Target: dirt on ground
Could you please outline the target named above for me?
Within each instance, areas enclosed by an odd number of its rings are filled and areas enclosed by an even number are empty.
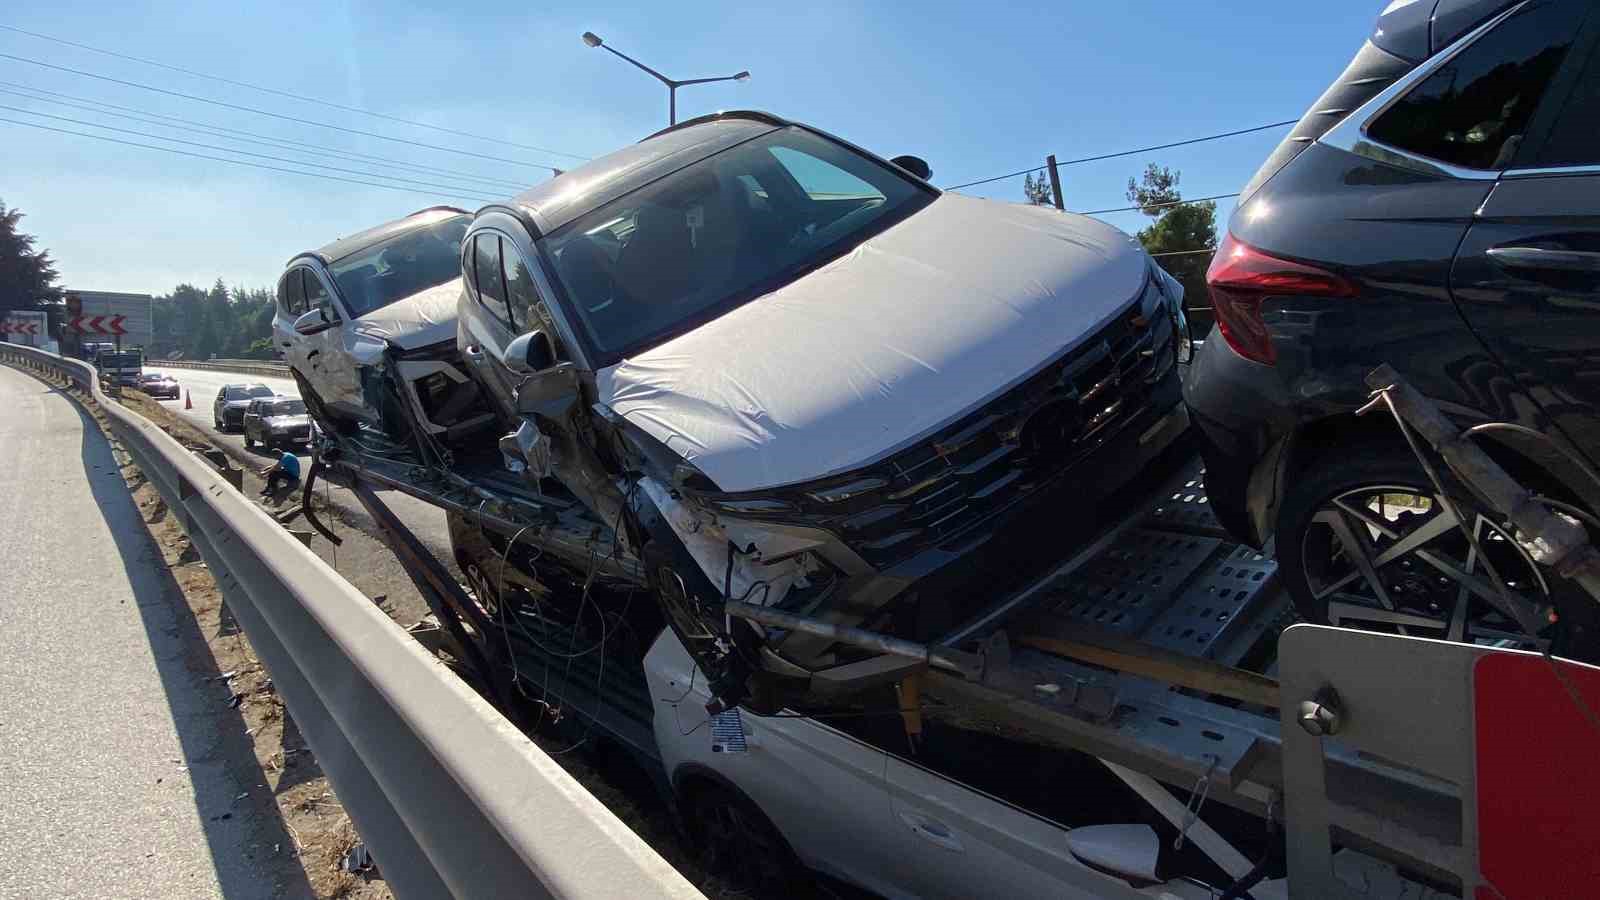
[[[388,900],[392,895],[375,865],[347,872],[344,860],[361,840],[329,782],[274,689],[271,678],[227,608],[226,602],[207,566],[153,485],[131,464],[124,469],[131,490],[164,561],[178,583],[206,644],[191,648],[190,653],[207,653],[231,695],[229,701],[253,746],[255,755],[293,847],[276,847],[273,852],[302,865],[315,897],[357,900]],[[204,436],[181,424],[155,402],[131,391],[124,393],[124,405],[145,414],[183,443],[204,444]]]
[[[203,562],[153,487],[139,478],[134,495],[205,636],[219,671],[234,674],[228,682],[240,700],[238,708],[286,824],[299,845],[293,850],[319,897],[376,900],[392,896],[381,880],[381,863],[360,874],[347,873],[340,864],[360,838],[272,686],[270,676],[255,657]],[[597,741],[572,753],[572,736],[547,727],[528,735],[572,776],[709,898],[725,900],[752,896],[720,876],[706,871],[679,827],[675,816],[636,765]],[[316,513],[344,542],[336,548],[319,535],[310,538],[308,546],[405,628],[430,618],[426,604],[383,542],[356,528],[351,515],[316,498]],[[214,446],[208,437],[156,401],[130,389],[123,392],[123,405],[144,415],[186,446]],[[267,511],[283,514],[299,504],[299,492],[279,502],[258,501]],[[243,470],[243,491],[254,498],[263,483],[256,470]],[[301,517],[285,521],[290,530],[311,530]]]

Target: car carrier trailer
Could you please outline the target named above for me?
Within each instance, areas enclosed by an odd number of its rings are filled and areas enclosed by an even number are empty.
[[[1600,747],[1600,721],[1583,712],[1600,706],[1600,669],[1532,653],[1294,623],[1271,557],[1232,541],[1208,512],[1199,459],[1187,458],[1152,490],[1149,478],[1082,516],[1093,536],[1071,544],[1057,568],[1024,589],[980,605],[983,612],[937,641],[921,645],[729,602],[729,614],[823,634],[883,651],[859,664],[921,699],[920,715],[988,725],[1040,746],[1098,756],[1151,800],[1186,833],[1214,802],[1228,805],[1285,828],[1289,897],[1361,896],[1334,873],[1334,847],[1350,848],[1395,865],[1413,884],[1476,896],[1559,896],[1571,885],[1600,883],[1596,830],[1585,813],[1600,796],[1595,750]],[[657,759],[650,724],[655,705],[634,669],[617,662],[609,686],[604,682],[605,650],[580,661],[541,645],[534,633],[499,622],[385,507],[375,490],[399,490],[510,540],[530,528],[544,529],[544,548],[559,547],[589,565],[589,578],[640,591],[644,580],[582,511],[531,493],[514,479],[470,481],[422,464],[399,449],[333,437],[320,449],[305,489],[320,476],[352,487],[438,617],[450,653],[486,678],[491,692],[510,706],[514,691],[537,687],[544,702],[606,734],[644,760]],[[543,621],[544,636],[561,634],[562,623]],[[1183,792],[1185,807],[1156,783]],[[906,716],[909,736],[919,716]]]

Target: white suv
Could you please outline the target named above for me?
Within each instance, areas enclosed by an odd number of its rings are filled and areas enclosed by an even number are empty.
[[[504,464],[553,502],[574,500],[592,515],[566,542],[578,572],[594,569],[588,536],[623,525],[613,556],[639,573],[724,703],[857,678],[862,651],[804,631],[760,628],[725,611],[724,601],[739,601],[924,641],[976,613],[972,603],[1025,583],[1057,557],[1062,523],[1134,479],[1186,430],[1177,365],[1188,349],[1178,286],[1129,235],[1088,217],[940,192],[921,178],[927,164],[909,157],[888,161],[816,129],[761,113],[731,112],[686,122],[477,212],[463,242],[459,342],[465,365],[485,387],[502,421]],[[564,553],[557,528],[533,536],[550,560]]]
[[[471,218],[462,210],[435,206],[292,257],[279,282],[273,339],[283,354],[311,413],[325,429],[348,433],[366,424],[399,439],[410,435],[414,424],[437,436],[491,421],[480,411],[476,385],[455,365],[456,305],[461,288],[458,258],[462,237]]]

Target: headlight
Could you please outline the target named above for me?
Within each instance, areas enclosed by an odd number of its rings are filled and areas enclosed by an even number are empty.
[[[1193,354],[1192,338],[1184,309],[1183,302],[1185,290],[1182,284],[1152,260],[1151,264],[1160,290],[1167,303],[1170,318],[1174,326],[1177,341],[1176,358],[1179,364],[1186,365],[1191,362]]]

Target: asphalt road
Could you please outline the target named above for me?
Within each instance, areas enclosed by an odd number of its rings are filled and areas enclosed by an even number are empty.
[[[49,385],[0,365],[0,501],[8,518],[0,538],[0,733],[0,898],[119,898],[268,897],[276,894],[274,878],[250,860],[268,855],[283,833],[263,834],[277,812],[239,797],[265,781],[238,724],[226,719],[228,688],[215,679],[214,662],[185,651],[198,630],[144,525],[102,432],[74,403]]]
[[[292,379],[251,376],[218,371],[160,367],[147,365],[145,371],[170,375],[178,381],[181,389],[192,402],[192,408],[184,409],[184,399],[159,401],[217,442],[237,451],[236,455],[248,456],[259,460],[258,469],[270,465],[277,456],[260,449],[245,452],[242,437],[239,433],[218,433],[213,426],[213,402],[224,384],[261,383],[282,395],[298,397],[297,387]],[[450,560],[448,529],[443,511],[407,495],[391,491],[383,491],[379,494],[401,520],[431,549],[446,561]],[[359,503],[346,491],[335,489],[330,494],[331,501],[358,520],[366,520],[366,515]],[[307,471],[310,463],[309,455],[301,455],[302,472]]]

